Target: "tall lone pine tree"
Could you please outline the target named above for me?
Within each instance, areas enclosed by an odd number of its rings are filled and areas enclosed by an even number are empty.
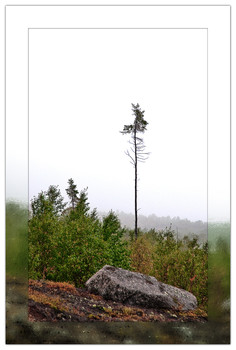
[[[135,172],[135,239],[137,239],[138,231],[138,218],[137,211],[138,213],[137,202],[137,172],[138,162],[144,162],[148,158],[149,152],[144,152],[145,148],[144,142],[142,138],[137,136],[138,133],[144,133],[148,124],[148,123],[144,118],[144,110],[143,112],[138,104],[132,104],[132,110],[135,117],[133,124],[128,125],[124,125],[123,131],[120,132],[123,134],[131,134],[131,139],[129,142],[131,145],[131,151],[132,151],[131,155],[128,149],[125,153],[130,159],[131,164],[134,166]]]

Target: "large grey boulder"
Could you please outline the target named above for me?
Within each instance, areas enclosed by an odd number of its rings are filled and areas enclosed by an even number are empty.
[[[107,265],[106,265],[92,276],[86,283],[87,289],[92,293],[101,295],[105,299],[121,302],[124,304],[140,306],[148,308],[155,308],[160,309],[162,308],[176,310],[190,310],[197,307],[197,301],[195,296],[191,293],[173,286],[165,284],[156,280],[154,277],[122,269]]]

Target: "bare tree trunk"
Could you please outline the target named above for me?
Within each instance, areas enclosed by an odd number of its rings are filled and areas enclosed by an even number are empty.
[[[136,129],[134,133],[134,137],[135,149],[134,147],[135,153],[135,239],[137,239],[138,233],[138,225],[137,208],[137,152],[136,135]]]
[[[135,170],[135,239],[137,239],[138,233],[138,224],[137,209],[137,165],[136,163]]]
[[[139,104],[136,105],[132,104],[132,110],[135,117],[134,123],[130,125],[124,125],[123,131],[120,132],[123,134],[131,134],[131,141],[128,142],[131,144],[131,155],[128,149],[125,153],[131,160],[130,163],[134,166],[135,170],[135,227],[134,231],[135,235],[135,240],[137,240],[138,234],[138,219],[137,196],[137,173],[138,161],[143,162],[148,158],[148,152],[144,152],[145,146],[141,137],[137,137],[137,132],[143,133],[146,129],[147,123],[144,119],[144,111],[141,110]]]

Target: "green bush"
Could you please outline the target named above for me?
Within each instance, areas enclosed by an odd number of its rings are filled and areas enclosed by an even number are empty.
[[[210,244],[209,255],[209,313],[212,319],[220,320],[220,322],[224,323],[230,319],[230,250],[230,232],[231,230],[230,223],[220,223],[216,224],[209,224],[209,240]],[[228,304],[228,307],[225,306]]]
[[[13,276],[20,275],[27,278],[27,257],[29,278],[36,279],[47,279],[55,281],[70,282],[77,286],[84,286],[85,282],[96,272],[106,264],[131,270],[151,275],[163,282],[192,292],[197,298],[199,305],[206,309],[208,302],[208,285],[210,298],[209,307],[209,313],[216,317],[225,313],[223,306],[230,299],[230,223],[209,225],[208,229],[209,243],[209,253],[208,251],[208,242],[200,246],[197,237],[187,237],[177,240],[175,232],[170,227],[159,231],[153,229],[147,232],[138,231],[138,238],[135,239],[133,230],[125,230],[121,227],[119,219],[112,211],[99,221],[96,210],[90,211],[86,190],[81,191],[74,208],[68,208],[63,211],[64,206],[57,186],[51,186],[47,192],[41,192],[38,197],[32,200],[34,210],[29,220],[27,206],[22,204],[10,201],[6,202],[6,271],[8,275]],[[209,282],[208,279],[208,262],[209,264]]]
[[[85,282],[95,273],[106,264],[147,274],[156,277],[159,281],[179,287],[191,292],[196,296],[199,304],[206,308],[208,295],[208,245],[199,245],[197,237],[177,239],[175,232],[171,227],[158,231],[153,229],[145,233],[138,229],[138,239],[135,239],[133,230],[126,231],[122,228],[118,218],[112,210],[101,220],[99,220],[96,210],[90,211],[86,189],[79,193],[74,185],[73,190],[76,194],[73,206],[63,211],[64,206],[60,192],[56,186],[51,186],[51,191],[42,192],[32,200],[33,214],[29,222],[29,277],[33,279],[47,279],[55,281],[63,281],[72,283],[76,286],[84,286]],[[226,247],[221,244],[221,250],[226,251]]]
[[[47,199],[43,198],[43,204],[38,207],[43,207],[43,211],[38,212],[29,220],[29,277],[33,279],[47,279],[55,281],[65,281],[73,283],[76,286],[84,286],[85,282],[96,272],[106,264],[129,269],[130,265],[130,254],[127,248],[127,242],[122,240],[124,231],[121,227],[119,220],[112,211],[104,218],[102,222],[97,218],[96,211],[89,213],[89,209],[86,196],[83,190],[75,208],[70,210],[66,215],[56,216],[52,205]]]
[[[175,233],[170,227],[159,231],[151,230],[147,233],[143,233],[137,240],[131,243],[132,258],[131,265],[135,271],[151,275],[155,277],[160,281],[186,290],[192,292],[197,298],[199,304],[206,308],[207,304],[208,290],[208,251],[207,244],[201,247],[200,246],[196,237],[191,240],[187,237],[177,241],[175,237]]]
[[[21,278],[27,278],[27,263],[28,255],[27,242],[28,210],[25,204],[12,201],[7,201],[6,206],[6,274],[13,277],[17,276],[21,276]]]

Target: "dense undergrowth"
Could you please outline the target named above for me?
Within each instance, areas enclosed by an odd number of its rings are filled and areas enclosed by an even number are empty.
[[[147,232],[139,231],[138,239],[134,239],[134,232],[121,227],[118,217],[111,211],[100,220],[95,210],[90,211],[86,189],[80,193],[77,203],[68,210],[61,211],[57,210],[54,203],[50,199],[46,191],[32,201],[33,214],[29,221],[29,278],[36,280],[45,279],[55,281],[64,281],[73,284],[77,287],[83,287],[88,279],[96,272],[106,264],[154,276],[160,281],[192,292],[197,298],[199,305],[206,307],[207,302],[208,264],[208,244],[199,245],[197,237],[191,239],[187,237],[178,240],[174,231],[171,227],[157,231],[153,229]]]
[[[59,282],[67,282],[79,287],[83,287],[85,283],[94,273],[107,264],[151,275],[161,281],[187,290],[193,293],[197,298],[199,305],[206,310],[208,302],[208,290],[209,282],[211,289],[210,294],[211,300],[215,300],[220,303],[229,298],[230,290],[229,282],[230,252],[229,244],[224,242],[224,238],[218,238],[213,250],[208,249],[208,243],[199,245],[197,237],[191,238],[185,237],[178,241],[174,230],[170,227],[163,230],[151,230],[147,232],[140,231],[137,240],[134,239],[134,232],[121,227],[120,223],[116,215],[112,211],[100,220],[97,215],[95,210],[90,211],[87,195],[84,191],[80,199],[75,207],[62,213],[58,213],[47,198],[37,198],[38,208],[33,215],[31,214],[28,221],[28,237],[26,221],[29,212],[22,205],[12,202],[8,202],[6,208],[6,246],[7,250],[6,263],[7,273],[14,276],[27,268],[25,262],[28,260],[28,278],[35,280],[44,279]],[[217,291],[212,287],[217,282]],[[210,279],[208,279],[208,271],[210,271]],[[208,263],[212,265],[208,270]],[[26,243],[28,238],[28,248]]]
[[[208,296],[208,245],[207,243],[202,246],[199,245],[197,238],[190,239],[187,237],[181,240],[176,241],[175,233],[170,227],[165,230],[159,231],[152,230],[147,233],[143,234],[135,241],[131,242],[131,267],[136,271],[151,275],[155,277],[160,281],[186,290],[193,293],[197,298],[199,305],[206,307]]]

